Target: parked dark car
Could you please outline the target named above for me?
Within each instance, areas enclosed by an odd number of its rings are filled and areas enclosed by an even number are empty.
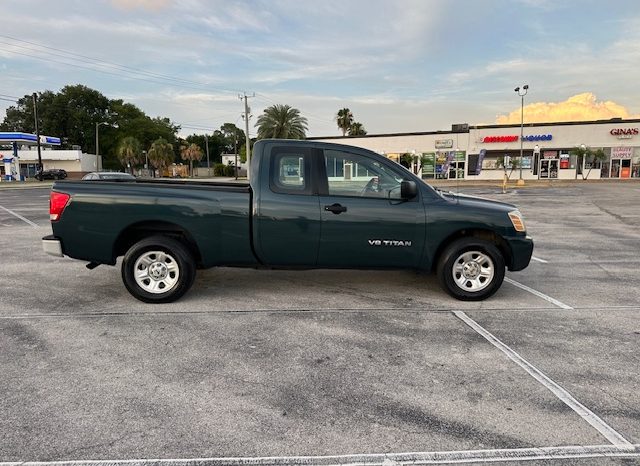
[[[67,178],[67,172],[63,169],[51,169],[47,170],[39,171],[35,174],[35,178],[40,181],[46,179],[59,180]]]
[[[136,180],[136,177],[132,175],[127,173],[117,172],[92,172],[83,176],[82,180],[105,180],[112,181],[119,180],[128,181],[132,181]]]

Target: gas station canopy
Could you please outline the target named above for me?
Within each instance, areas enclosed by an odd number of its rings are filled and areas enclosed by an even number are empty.
[[[38,141],[36,134],[13,132],[0,132],[0,144],[5,143],[9,144],[14,143],[21,144],[36,145]],[[43,145],[59,146],[61,142],[60,138],[40,135],[40,144]]]

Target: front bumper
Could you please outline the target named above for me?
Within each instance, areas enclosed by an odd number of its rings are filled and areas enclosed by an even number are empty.
[[[63,257],[62,246],[61,240],[51,234],[42,238],[42,245],[44,252],[50,255],[59,257]]]
[[[518,271],[524,269],[529,265],[532,255],[534,244],[533,239],[529,236],[524,237],[510,238],[505,238],[509,246],[511,253],[511,262],[508,266],[509,271]]]

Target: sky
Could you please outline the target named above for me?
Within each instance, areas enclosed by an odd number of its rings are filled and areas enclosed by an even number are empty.
[[[67,84],[85,84],[111,98],[132,102],[151,116],[168,117],[182,127],[181,134],[210,132],[228,121],[244,128],[240,94],[248,94],[251,110],[250,135],[256,134],[255,121],[265,108],[276,103],[296,107],[308,120],[308,136],[340,136],[335,120],[337,110],[347,107],[370,134],[447,130],[455,123],[484,124],[520,122],[520,98],[513,89],[528,83],[524,122],[586,120],[617,117],[640,119],[640,11],[635,0],[339,0],[0,0],[0,119],[13,98],[46,90],[57,91]]]

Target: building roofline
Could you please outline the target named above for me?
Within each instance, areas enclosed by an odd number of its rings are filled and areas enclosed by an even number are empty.
[[[406,136],[442,135],[463,134],[467,132],[446,130],[441,130],[437,131],[411,132],[373,134],[369,134],[361,136],[338,136],[312,137],[306,138],[309,140],[346,140],[364,138],[397,137]],[[640,119],[631,119],[614,118],[606,120],[575,121],[536,123],[525,123],[523,127],[564,126],[592,125],[613,124],[621,124],[640,123]],[[519,128],[521,124],[493,124],[491,125],[469,125],[469,130],[473,129],[477,130],[482,129],[509,128]]]

